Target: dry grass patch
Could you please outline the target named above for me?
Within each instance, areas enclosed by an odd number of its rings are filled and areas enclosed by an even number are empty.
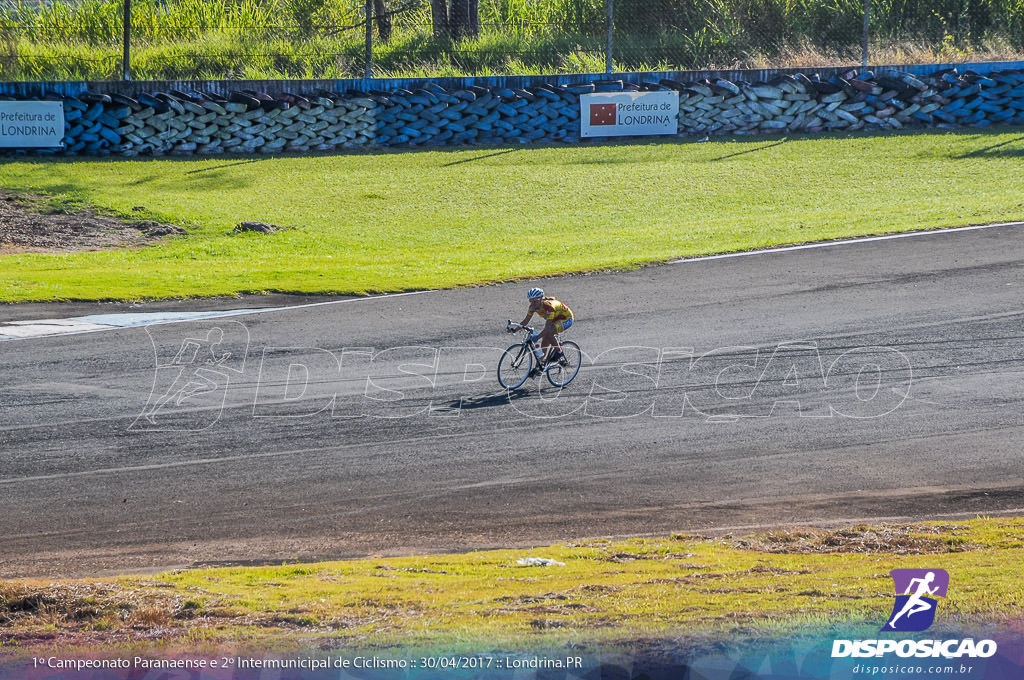
[[[970,543],[965,536],[970,528],[968,525],[944,524],[918,524],[914,525],[872,527],[865,525],[831,531],[808,529],[772,531],[766,534],[739,539],[734,542],[735,547],[771,553],[809,554],[814,553],[861,553],[866,554],[889,553],[896,555],[916,555],[979,550],[983,546]]]

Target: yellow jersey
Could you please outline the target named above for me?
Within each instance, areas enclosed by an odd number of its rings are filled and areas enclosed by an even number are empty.
[[[573,318],[573,314],[570,308],[566,305],[553,297],[545,296],[540,301],[539,307],[536,309],[531,308],[532,311],[548,321],[555,322],[562,321]]]

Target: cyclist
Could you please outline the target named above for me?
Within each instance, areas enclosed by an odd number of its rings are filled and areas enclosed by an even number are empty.
[[[526,316],[520,325],[525,327],[535,313],[546,320],[545,326],[539,333],[542,354],[546,357],[545,364],[552,361],[557,361],[564,366],[568,363],[563,354],[557,335],[572,326],[574,319],[571,309],[566,305],[553,297],[544,295],[544,291],[539,288],[531,288],[528,292],[529,308]],[[532,371],[534,375],[541,373],[541,364]],[[513,328],[508,332],[515,332]]]

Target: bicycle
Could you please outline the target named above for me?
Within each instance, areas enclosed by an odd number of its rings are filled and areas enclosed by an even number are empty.
[[[534,329],[508,320],[506,330],[527,331],[521,343],[509,347],[503,354],[498,364],[497,375],[499,383],[508,390],[516,389],[524,384],[531,376],[535,360],[541,367],[541,371],[545,373],[549,382],[556,387],[565,387],[574,379],[580,370],[582,355],[582,351],[576,343],[569,341],[561,342],[563,357],[561,361],[543,362],[541,349],[538,344],[538,332]]]

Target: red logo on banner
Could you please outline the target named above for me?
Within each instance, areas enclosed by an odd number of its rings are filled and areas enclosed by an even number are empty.
[[[608,126],[616,124],[616,103],[610,103],[608,104],[590,104],[590,126]]]

